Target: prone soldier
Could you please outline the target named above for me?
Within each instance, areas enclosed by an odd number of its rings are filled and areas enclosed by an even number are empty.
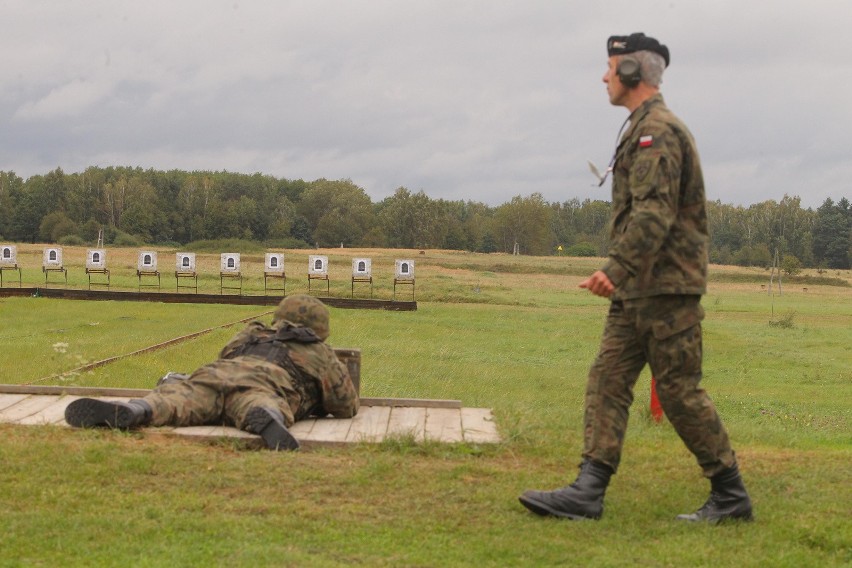
[[[307,417],[332,415],[336,418],[350,418],[358,412],[360,401],[346,366],[339,361],[331,346],[325,343],[330,333],[328,308],[319,300],[306,294],[286,297],[276,309],[271,327],[254,320],[222,349],[217,360],[201,367],[183,380],[163,380],[148,396],[123,403],[82,397],[67,406],[65,420],[74,427],[107,427],[125,429],[142,426],[163,426],[230,425],[261,436],[268,448],[275,450],[296,450],[300,444],[288,429],[297,421]]]

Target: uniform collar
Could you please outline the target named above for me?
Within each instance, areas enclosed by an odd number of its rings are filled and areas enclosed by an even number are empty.
[[[637,126],[642,120],[651,110],[653,108],[661,105],[664,106],[665,104],[661,93],[657,93],[646,100],[630,114],[629,119],[630,125],[622,137],[621,141],[622,143],[630,138]]]

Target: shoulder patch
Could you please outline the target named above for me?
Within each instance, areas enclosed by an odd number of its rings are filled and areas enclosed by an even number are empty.
[[[639,148],[647,148],[653,146],[653,136],[651,135],[640,136],[638,143]]]

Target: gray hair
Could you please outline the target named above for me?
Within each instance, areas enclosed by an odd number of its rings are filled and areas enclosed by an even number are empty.
[[[665,59],[660,55],[651,51],[644,50],[629,54],[640,63],[642,81],[652,87],[659,87],[662,82],[662,77],[665,67]]]

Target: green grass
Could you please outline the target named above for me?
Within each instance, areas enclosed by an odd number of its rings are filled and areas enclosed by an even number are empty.
[[[227,442],[206,446],[143,434],[0,425],[0,565],[283,566],[844,566],[852,562],[852,372],[848,353],[852,338],[852,294],[843,286],[809,284],[807,292],[787,286],[783,295],[768,296],[755,281],[715,280],[705,298],[705,383],[728,428],[756,507],[756,523],[715,527],[676,524],[672,517],[701,505],[709,487],[670,425],[649,420],[649,374],[639,379],[622,465],[608,492],[605,517],[599,522],[562,522],[534,517],[516,502],[524,488],[555,488],[573,480],[581,447],[585,374],[596,352],[607,304],[575,287],[596,260],[535,258],[432,252],[418,262],[418,311],[398,312],[332,309],[332,345],[362,348],[362,395],[459,399],[466,405],[492,407],[505,442],[494,446],[418,444],[403,438],[379,444],[293,454],[247,451]],[[75,368],[79,362],[102,359],[262,313],[261,307],[64,301],[39,298],[0,298],[3,382],[25,382]],[[190,370],[212,358],[238,327],[232,325],[146,355],[128,357],[83,374],[63,376],[57,384],[149,387],[167,370]],[[793,312],[790,327],[769,325],[774,320]],[[385,263],[401,252],[374,252]],[[576,275],[559,264],[577,264]]]

